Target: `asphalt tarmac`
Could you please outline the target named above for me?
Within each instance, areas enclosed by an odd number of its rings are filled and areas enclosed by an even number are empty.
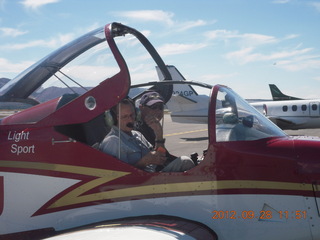
[[[198,124],[180,123],[172,122],[169,114],[165,114],[163,126],[164,126],[164,137],[167,139],[165,144],[170,153],[177,156],[185,155],[186,156],[190,156],[193,152],[197,152],[201,156],[203,152],[208,146],[208,124]],[[284,130],[289,135],[296,135],[315,136],[320,137],[320,129],[303,129],[301,130]]]
[[[180,123],[172,122],[169,114],[165,114],[163,128],[164,126],[164,136],[166,139],[165,147],[168,149],[170,153],[176,156],[183,156],[181,155],[189,156],[196,151],[201,156],[203,152],[208,146],[208,128],[207,124],[198,124]]]

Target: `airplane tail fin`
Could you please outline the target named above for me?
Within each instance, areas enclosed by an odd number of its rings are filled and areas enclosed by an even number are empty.
[[[188,99],[191,101],[196,101],[196,99],[194,97],[198,96],[198,94],[194,88],[190,85],[186,84],[174,84],[173,87],[173,95],[180,95],[180,96]],[[175,66],[171,65],[167,65],[167,69],[168,69],[172,77],[172,80],[175,81],[186,81],[186,79],[184,77]],[[157,68],[158,77],[160,80],[164,78],[163,77],[162,73],[158,67]]]
[[[170,99],[166,104],[170,112],[171,117],[174,122],[178,122],[182,123],[189,122],[197,122],[202,123],[207,121],[207,116],[209,97],[203,95],[199,95],[194,88],[190,85],[186,83],[183,84],[175,83],[173,85],[173,91],[172,95]],[[167,65],[167,67],[172,77],[172,80],[176,82],[179,81],[183,82],[187,80],[184,77],[178,70],[175,66]],[[157,68],[159,80],[163,79],[161,71]]]
[[[272,97],[274,101],[291,100],[303,100],[300,98],[298,98],[286,95],[282,93],[278,87],[274,84],[269,84],[270,92],[271,90]]]

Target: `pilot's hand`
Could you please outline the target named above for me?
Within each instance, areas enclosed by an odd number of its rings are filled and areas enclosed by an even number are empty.
[[[158,151],[152,151],[147,154],[141,159],[140,160],[136,165],[138,167],[142,169],[143,169],[147,166],[151,164],[156,165],[163,165],[166,161],[166,156],[164,152]]]
[[[147,116],[146,116],[144,120],[147,125],[153,130],[155,134],[158,139],[162,139],[163,135],[163,131],[162,127],[160,123],[160,119],[156,118],[155,116],[149,115]]]
[[[166,156],[164,152],[157,151],[153,151],[149,153],[152,155],[151,161],[151,164],[157,165],[161,165],[162,166],[166,161]]]

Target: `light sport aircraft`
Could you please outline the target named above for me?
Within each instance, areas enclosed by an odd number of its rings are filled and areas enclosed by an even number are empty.
[[[217,85],[212,88],[208,108],[208,144],[205,155],[197,161],[198,165],[186,172],[164,173],[159,172],[151,173],[136,168],[100,151],[95,147],[111,127],[106,125],[105,112],[127,95],[133,79],[140,75],[128,69],[130,59],[136,62],[136,57],[125,60],[122,48],[132,50],[139,55],[141,50],[137,45],[127,44],[118,36],[133,35],[141,42],[165,77],[164,83],[154,84],[152,88],[162,93],[168,101],[172,94],[172,89],[169,84],[172,78],[163,61],[148,40],[138,31],[118,23],[112,23],[87,34],[54,52],[21,74],[1,90],[1,101],[24,102],[35,106],[1,119],[0,127],[0,239],[102,239],[163,239],[217,239],[221,240],[246,239],[279,239],[283,240],[302,239],[320,239],[320,219],[319,215],[320,197],[320,170],[319,159],[320,139],[288,136],[228,87]],[[48,91],[56,93],[59,87],[48,87],[47,81],[55,83],[57,79],[64,82],[71,80],[79,85],[68,89],[78,93],[64,94],[44,102],[32,98]],[[134,37],[127,40],[137,43]]]

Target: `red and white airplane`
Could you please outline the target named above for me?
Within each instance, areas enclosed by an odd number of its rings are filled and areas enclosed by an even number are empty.
[[[150,173],[136,168],[100,151],[95,147],[109,130],[104,118],[104,113],[127,95],[131,86],[131,78],[138,76],[129,71],[125,59],[118,49],[122,48],[139,52],[139,47],[123,44],[122,39],[116,44],[117,37],[131,34],[137,38],[147,50],[165,77],[165,82],[154,86],[168,101],[172,94],[171,76],[162,60],[148,40],[138,31],[118,23],[111,23],[78,39],[56,51],[27,70],[1,89],[0,101],[21,102],[34,106],[2,119],[0,125],[0,239],[128,239],[213,239],[226,240],[257,239],[261,240],[270,239],[290,240],[295,239],[320,239],[320,219],[319,215],[320,197],[320,139],[288,136],[228,87],[217,85],[212,88],[208,110],[208,144],[205,155],[194,168],[186,172],[164,173],[160,172]],[[66,83],[69,79],[79,87],[68,86],[74,93],[55,97],[58,87],[48,89],[48,81]],[[44,102],[37,100],[50,90],[52,99]],[[91,84],[82,82],[83,78]]]

